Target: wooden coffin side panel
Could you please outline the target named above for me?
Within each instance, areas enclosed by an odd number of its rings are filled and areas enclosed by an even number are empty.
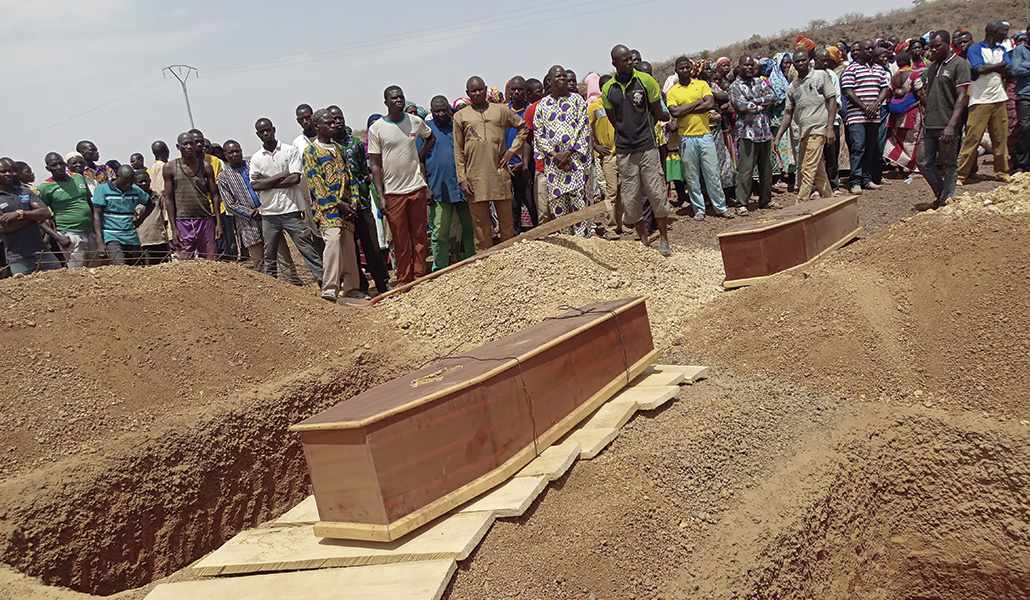
[[[364,431],[358,430],[324,431],[314,430],[300,433],[318,510],[320,515],[333,515],[345,511],[357,521],[383,523],[388,522],[376,471],[369,448],[365,443]]]
[[[388,523],[410,513],[492,471],[534,441],[530,411],[516,367],[496,375],[460,394],[453,394],[408,412],[374,424],[368,435],[368,442],[378,474]],[[330,520],[361,521],[341,513]]]
[[[793,220],[776,227],[757,232],[720,238],[720,243],[727,280],[766,276],[807,261],[806,250],[804,220]]]
[[[377,541],[391,541],[396,540],[504,482],[535,458],[537,448],[542,451],[567,433],[625,386],[624,375],[611,381],[573,411],[539,437],[536,448],[531,444],[521,450],[494,470],[405,516],[386,525],[372,524],[358,522],[320,521],[314,527],[314,534],[321,537]],[[634,378],[655,362],[660,354],[659,350],[651,350],[630,367],[630,379]]]
[[[851,239],[852,235],[859,227],[859,219],[857,203],[857,197],[851,201],[838,203],[814,213],[811,219],[805,222],[806,232],[807,260],[811,260],[816,258],[843,239]]]

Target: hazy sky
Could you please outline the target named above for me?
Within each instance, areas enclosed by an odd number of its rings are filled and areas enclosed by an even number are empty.
[[[475,73],[500,89],[512,74],[540,77],[556,62],[575,70],[581,78],[591,71],[610,72],[609,49],[618,42],[640,49],[646,60],[663,60],[745,39],[755,33],[768,35],[818,19],[830,20],[856,9],[855,5],[794,0],[771,3],[754,0],[723,0],[717,3],[667,0],[528,0],[519,4],[454,0],[444,3],[396,1],[225,2],[110,0],[1,0],[0,48],[8,90],[0,100],[0,154],[31,163],[40,182],[48,176],[42,160],[48,151],[70,152],[81,138],[95,141],[105,162],[112,157],[126,163],[131,152],[142,152],[151,164],[150,142],[161,138],[173,146],[177,134],[190,128],[179,81],[161,74],[165,65],[188,64],[198,68],[200,77],[187,82],[196,125],[216,144],[235,137],[248,155],[259,147],[252,124],[258,117],[270,117],[276,125],[280,139],[291,140],[300,132],[293,115],[296,104],[341,105],[350,125],[362,130],[369,114],[383,112],[382,89],[398,83],[409,98],[426,107],[432,95],[460,96],[467,78]],[[870,0],[860,6],[868,14],[899,7],[897,2]]]

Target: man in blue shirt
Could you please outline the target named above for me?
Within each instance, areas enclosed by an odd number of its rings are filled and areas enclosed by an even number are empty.
[[[20,171],[13,159],[5,157],[0,159],[0,234],[10,273],[27,275],[39,270],[53,270],[61,268],[61,263],[44,245],[43,233],[47,233],[65,245],[70,243],[66,236],[55,231],[46,224],[52,216],[50,209],[27,187],[23,186],[20,177]]]
[[[436,144],[427,154],[424,160],[428,182],[436,201],[430,204],[433,211],[433,230],[431,244],[433,256],[433,272],[450,265],[450,238],[451,226],[455,213],[460,221],[462,237],[460,259],[464,260],[474,254],[474,233],[470,208],[458,182],[455,166],[452,109],[446,97],[438,95],[431,100],[430,107],[432,118],[426,122],[435,135]]]
[[[150,214],[156,206],[150,196],[135,184],[135,170],[129,165],[123,165],[117,170],[114,181],[99,184],[94,192],[93,202],[94,220],[94,227],[97,239],[104,241],[100,251],[100,256],[110,255],[112,265],[138,265],[141,255],[141,243],[136,229]],[[136,206],[145,206],[143,213],[136,217]]]
[[[1016,78],[1015,92],[1017,96],[1016,100],[1017,116],[1016,140],[1013,164],[1013,173],[1030,171],[1030,45],[1025,42],[1013,48],[1011,53],[1012,71],[1012,77]],[[1030,31],[1030,23],[1027,24],[1028,31]]]

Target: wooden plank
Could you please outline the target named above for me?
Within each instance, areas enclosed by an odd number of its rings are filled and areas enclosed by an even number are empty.
[[[547,477],[548,481],[553,481],[562,477],[571,467],[579,456],[581,451],[581,446],[575,442],[568,441],[563,443],[554,445],[548,448],[519,472],[515,477],[531,477],[541,475]]]
[[[839,240],[811,259],[803,263],[787,269],[765,276],[756,277],[733,280],[727,280],[722,283],[724,288],[729,289],[756,284],[785,273],[793,272],[799,270],[809,267],[824,258],[830,253],[838,249],[852,240],[862,233],[863,227],[859,227]]]
[[[269,525],[273,527],[283,527],[312,526],[319,520],[317,506],[314,495],[310,495],[300,503]]]
[[[619,429],[625,425],[637,411],[639,404],[634,400],[624,398],[617,401],[613,400],[605,404],[594,413],[591,417],[586,420],[582,426],[585,429]]]
[[[383,600],[387,599],[422,600],[440,600],[456,568],[456,562],[452,560],[434,560],[402,564],[392,564],[268,574],[218,579],[211,579],[158,585],[144,600],[307,600],[334,597],[342,593],[350,600]]]
[[[193,571],[199,575],[212,576],[277,571],[301,570],[438,560],[464,560],[484,537],[494,520],[492,513],[486,512],[452,513],[419,531],[392,542],[375,542],[348,540],[321,539],[311,535],[311,530],[305,527],[285,527],[254,529],[242,532],[193,565]]]
[[[587,460],[593,459],[619,435],[619,429],[579,429],[571,434],[566,438],[566,442],[573,442],[581,445],[580,460]]]
[[[711,369],[710,367],[704,366],[667,365],[666,365],[653,365],[652,369],[658,372],[679,372],[684,374],[685,378],[684,383],[692,383],[707,377]]]
[[[676,396],[680,390],[679,386],[632,386],[621,393],[612,400],[612,402],[624,400],[635,402],[638,406],[638,410],[642,410],[647,411],[654,410],[663,405]]]
[[[385,541],[398,538],[418,528],[450,510],[471,500],[512,477],[536,456],[533,445],[521,450],[494,471],[393,522],[385,525],[334,521],[320,521],[314,526],[315,536],[344,539]],[[611,382],[549,429],[538,437],[536,448],[547,448],[577,425],[587,416],[617,393],[625,385],[625,379],[620,378]],[[630,368],[629,376],[631,380],[641,373],[657,359],[660,350],[652,350]]]
[[[548,478],[542,475],[534,477],[516,477],[463,507],[459,512],[492,512],[496,518],[515,517],[521,516],[531,505],[548,484]]]
[[[651,372],[646,372],[632,381],[630,387],[639,386],[665,386],[678,385],[686,379],[686,374],[682,372],[672,371],[655,371]]]

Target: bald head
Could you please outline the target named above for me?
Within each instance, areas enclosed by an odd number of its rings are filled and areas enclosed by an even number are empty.
[[[480,76],[472,76],[467,80],[466,87],[466,93],[472,103],[473,108],[482,109],[488,105],[486,83]]]
[[[611,58],[612,64],[618,73],[624,75],[630,74],[634,71],[635,62],[629,48],[621,44],[613,47],[611,51]]]

